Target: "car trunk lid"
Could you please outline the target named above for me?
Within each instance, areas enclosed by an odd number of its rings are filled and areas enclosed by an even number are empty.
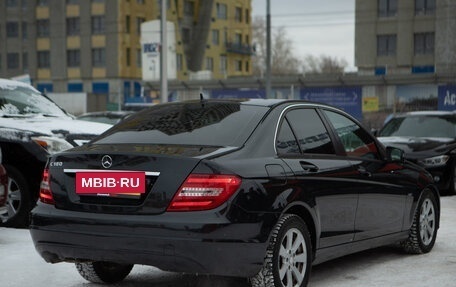
[[[123,145],[97,146],[92,145],[74,149],[79,151],[60,154],[51,158],[48,165],[51,177],[50,183],[56,207],[62,209],[108,213],[156,214],[164,212],[181,185],[202,159],[226,153],[235,148],[206,147],[200,146],[151,145]],[[143,181],[142,188],[139,184]],[[140,192],[137,188],[143,189]]]

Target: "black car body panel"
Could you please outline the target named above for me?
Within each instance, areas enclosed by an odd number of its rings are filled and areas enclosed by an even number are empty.
[[[165,270],[249,277],[255,275],[262,266],[273,228],[283,214],[297,214],[305,221],[311,234],[315,264],[350,253],[407,239],[418,201],[424,189],[430,189],[438,199],[438,193],[428,173],[412,163],[393,161],[388,158],[384,147],[356,123],[353,118],[331,107],[299,101],[209,101],[204,100],[165,105],[154,112],[154,108],[135,114],[87,145],[52,156],[48,163],[50,186],[55,204],[39,203],[32,213],[31,234],[38,253],[48,262],[71,261],[109,261],[133,264],[150,264]],[[154,174],[147,181],[147,191],[140,198],[132,199],[95,196],[95,201],[86,200],[84,195],[75,193],[74,173],[84,170],[126,170],[144,171]],[[242,180],[239,187],[223,204],[209,210],[175,212],[169,209],[177,192],[191,174],[234,175]],[[293,140],[297,122],[306,123],[290,111],[296,110],[304,116],[319,119],[320,127],[304,137]],[[335,113],[348,120],[352,126],[334,127],[331,120]],[[102,159],[106,154],[112,158],[112,166],[108,169],[102,167]],[[159,123],[161,116],[179,117],[187,119]],[[235,116],[243,111],[250,115],[248,121],[243,114],[241,127]],[[217,134],[227,132],[233,137],[224,144],[226,136],[220,141]],[[220,130],[229,121],[239,129],[231,127]],[[188,116],[188,111],[197,112],[197,117]],[[147,129],[154,129],[154,135],[147,134]],[[134,128],[142,134],[135,138]],[[186,138],[181,133],[193,133]],[[116,129],[122,130],[116,136]]]

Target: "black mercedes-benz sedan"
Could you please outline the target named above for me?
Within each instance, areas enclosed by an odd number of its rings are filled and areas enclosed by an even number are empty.
[[[402,151],[394,148],[385,148],[351,116],[330,106],[300,101],[266,100],[200,100],[157,105],[131,116],[85,145],[51,156],[43,175],[39,204],[33,209],[30,230],[37,252],[48,262],[74,262],[80,274],[91,282],[113,283],[123,280],[135,264],[151,265],[169,271],[223,275],[249,278],[251,286],[306,286],[309,279],[311,266],[344,255],[379,246],[398,243],[407,253],[427,253],[433,248],[439,227],[440,205],[439,193],[428,173],[418,166],[404,160]]]

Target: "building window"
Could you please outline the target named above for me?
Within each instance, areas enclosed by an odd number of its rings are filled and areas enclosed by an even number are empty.
[[[67,35],[70,36],[79,35],[80,33],[80,21],[79,17],[74,17],[70,18],[67,18],[66,22],[67,24]]]
[[[248,72],[249,72],[250,67],[249,66],[249,61],[246,61],[245,64],[245,71]]]
[[[431,15],[435,13],[436,5],[435,0],[415,0],[415,15]]]
[[[178,71],[183,69],[183,58],[182,54],[176,54],[176,68]]]
[[[248,24],[250,22],[250,18],[249,9],[246,9],[245,12],[245,22]]]
[[[242,22],[242,8],[240,7],[235,7],[235,21],[238,22]]]
[[[25,39],[23,40],[27,39],[28,35],[27,27],[27,23],[26,22],[22,22],[22,39]]]
[[[125,25],[126,33],[130,33],[130,17],[128,14],[125,19]]]
[[[41,20],[37,20],[37,36],[40,37],[49,37],[50,24],[49,19],[43,19]]]
[[[144,5],[145,4],[144,0],[136,0],[137,4]]]
[[[22,64],[23,70],[27,70],[28,68],[28,54],[24,52],[22,55]]]
[[[194,3],[195,2],[186,0],[185,2],[184,0],[184,14],[188,16],[193,16],[194,14]]]
[[[48,51],[39,51],[37,55],[38,64],[38,68],[49,68],[50,66],[50,52]]]
[[[79,5],[79,0],[68,0],[66,1],[67,5]]]
[[[226,4],[218,3],[216,4],[217,18],[220,19],[227,19],[227,6]]]
[[[212,44],[215,45],[219,45],[219,30],[212,30]]]
[[[103,34],[105,31],[105,17],[103,16],[92,16],[91,26],[92,34]]]
[[[6,3],[7,8],[14,8],[18,6],[18,0],[7,0]]]
[[[397,0],[378,0],[378,13],[379,17],[392,17],[397,15]]]
[[[130,67],[131,63],[131,50],[130,48],[126,48],[126,66],[129,67]]]
[[[234,60],[234,65],[236,73],[237,72],[241,72],[242,70],[242,61],[240,60]]]
[[[434,51],[435,35],[432,31],[427,33],[416,33],[414,36],[414,51],[415,55],[430,55],[434,54]]]
[[[395,35],[378,35],[377,38],[377,56],[392,56],[396,55],[396,50],[397,36]]]
[[[38,0],[38,6],[48,6],[48,0]]]
[[[213,58],[211,57],[207,57],[206,60],[206,70],[213,71]]]
[[[68,50],[67,53],[67,66],[70,67],[79,67],[80,65],[80,50]]]
[[[142,66],[142,53],[141,49],[137,49],[136,54],[136,64],[138,68],[141,68]]]
[[[145,18],[141,17],[137,17],[136,19],[136,23],[137,35],[141,35],[141,25],[144,21],[145,23]]]
[[[92,3],[105,3],[105,0],[91,0]]]
[[[225,74],[227,70],[227,57],[223,55],[221,55],[220,58],[220,72],[221,74]]]
[[[18,24],[17,22],[7,22],[6,25],[7,34],[6,32],[8,38],[17,38],[18,36],[19,31]]]
[[[242,34],[238,33],[236,33],[235,36],[234,40],[234,44],[239,46],[242,45]]]
[[[96,48],[92,49],[92,66],[95,67],[104,67],[106,64],[105,49],[103,48]]]
[[[13,70],[11,69],[18,69],[19,67],[19,53],[8,53],[7,56],[7,69]]]

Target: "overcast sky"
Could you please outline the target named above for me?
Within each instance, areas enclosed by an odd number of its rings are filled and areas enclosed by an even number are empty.
[[[348,62],[349,70],[354,70],[354,18],[355,0],[270,0],[271,6],[271,20],[272,30],[275,27],[285,27],[288,38],[293,41],[294,54],[299,58],[303,59],[308,54],[316,56],[325,55],[344,59]],[[252,17],[258,16],[265,17],[266,13],[266,0],[252,0]]]

